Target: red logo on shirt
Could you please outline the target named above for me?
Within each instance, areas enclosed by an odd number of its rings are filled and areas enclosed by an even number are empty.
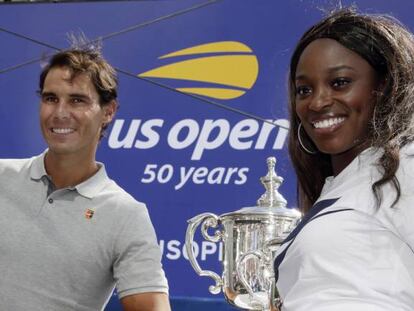
[[[93,217],[94,213],[94,211],[90,209],[87,209],[85,213],[85,218],[87,219],[91,219]]]

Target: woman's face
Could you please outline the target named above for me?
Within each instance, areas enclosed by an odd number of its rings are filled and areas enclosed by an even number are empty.
[[[332,39],[323,38],[313,41],[306,47],[301,55],[296,69],[295,82],[296,95],[295,106],[296,112],[306,132],[320,151],[331,155],[344,157],[351,160],[364,149],[369,123],[372,117],[375,100],[375,91],[378,83],[376,73],[369,63],[357,54]]]

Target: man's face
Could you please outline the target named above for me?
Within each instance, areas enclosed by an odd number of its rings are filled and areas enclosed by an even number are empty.
[[[43,89],[41,94],[40,115],[40,122],[42,133],[49,147],[50,152],[58,154],[77,154],[81,156],[95,156],[97,145],[99,141],[101,129],[103,125],[111,121],[115,111],[115,102],[109,105],[101,108],[99,104],[99,96],[90,78],[87,74],[79,74],[72,79],[72,73],[70,69],[66,67],[55,67],[50,70],[45,79]]]

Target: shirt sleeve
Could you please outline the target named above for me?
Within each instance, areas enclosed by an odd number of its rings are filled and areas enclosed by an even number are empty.
[[[399,231],[403,240],[405,241],[414,253],[414,228],[413,224],[414,218],[414,155],[406,155],[402,162],[400,173],[398,177],[400,181],[401,189],[401,203],[396,205],[395,218],[395,224]]]
[[[156,235],[145,204],[136,204],[135,208],[131,209],[129,214],[116,240],[114,248],[115,250],[115,261],[113,267],[113,273],[116,284],[117,291],[120,298],[133,294],[152,292],[161,292],[168,293],[168,285],[161,263],[161,254],[160,249],[157,243]]]
[[[398,236],[401,241],[403,241],[414,253],[414,228],[413,224],[414,216],[414,157],[405,157],[407,156],[401,158],[400,167],[396,175],[400,185],[401,193],[400,197],[396,205],[391,206],[395,198],[395,189],[388,184],[383,192],[383,200],[386,204],[380,208],[379,212],[387,227]]]
[[[414,254],[414,227],[413,223],[414,219],[414,193],[409,194],[403,193],[401,198],[397,205],[392,208],[396,210],[389,211],[390,216],[389,217],[391,220],[396,232],[402,241],[406,243]]]

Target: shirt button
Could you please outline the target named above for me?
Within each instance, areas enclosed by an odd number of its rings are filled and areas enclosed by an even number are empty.
[[[53,203],[53,199],[51,198],[49,198],[48,201],[51,205]]]

